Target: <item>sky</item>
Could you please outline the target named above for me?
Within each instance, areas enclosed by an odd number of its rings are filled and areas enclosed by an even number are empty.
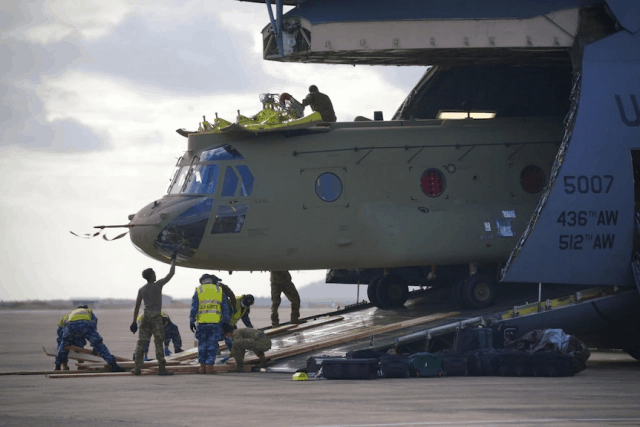
[[[186,149],[186,140],[174,131],[179,128],[195,130],[202,115],[235,121],[236,109],[249,116],[261,110],[258,94],[288,92],[301,101],[312,83],[331,97],[339,121],[351,121],[358,115],[373,117],[373,111],[383,111],[385,118],[390,118],[425,71],[424,67],[384,67],[279,63],[263,60],[261,31],[269,22],[266,5],[228,0],[203,1],[51,0],[21,1],[5,0],[0,11],[0,91],[3,100],[0,112],[0,242],[0,301],[87,298],[134,298],[143,281],[141,271],[152,266],[160,279],[168,273],[168,266],[137,251],[127,237],[112,242],[74,237],[70,231],[80,234],[92,232],[96,225],[128,224],[128,216],[165,194],[177,159]],[[269,273],[214,272],[238,293],[269,297]],[[204,271],[179,267],[164,293],[175,298],[189,298]],[[296,286],[300,287],[324,280],[326,271],[291,271]],[[122,232],[118,229],[105,232],[111,238]]]

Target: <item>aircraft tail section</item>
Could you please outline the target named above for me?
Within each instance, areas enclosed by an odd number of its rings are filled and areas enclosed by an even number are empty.
[[[634,285],[630,266],[634,243],[634,227],[636,204],[640,202],[640,183],[640,104],[640,32],[633,33],[622,30],[606,38],[585,47],[581,71],[574,92],[574,104],[568,116],[567,131],[554,165],[548,189],[541,199],[527,229],[516,246],[502,274],[502,281],[515,282],[575,283],[599,285]]]

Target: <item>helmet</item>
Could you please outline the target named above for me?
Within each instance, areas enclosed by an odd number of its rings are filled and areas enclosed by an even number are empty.
[[[218,283],[222,280],[216,276],[212,274],[209,274],[209,276],[213,281],[214,283]]]
[[[211,275],[207,274],[204,274],[200,277],[199,282],[202,283],[204,282],[204,280],[211,278]]]
[[[222,324],[223,334],[232,333],[233,333],[235,329],[231,324],[227,323],[224,323]]]
[[[309,88],[309,92],[313,93],[315,92],[319,92],[319,91],[316,85],[311,85]]]
[[[254,304],[254,299],[253,295],[249,294],[246,294],[248,295],[245,295],[242,301],[242,302],[244,305],[244,306],[248,307]]]

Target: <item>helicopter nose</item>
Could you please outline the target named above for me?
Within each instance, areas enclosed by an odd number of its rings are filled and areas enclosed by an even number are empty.
[[[150,256],[160,260],[172,257],[175,252],[179,261],[184,261],[192,257],[197,250],[201,242],[213,208],[213,199],[201,197],[202,198],[171,198],[160,202],[156,201],[146,206],[139,212],[133,216],[132,221],[133,225],[152,225],[141,227],[132,226],[130,235],[132,242],[137,249]]]

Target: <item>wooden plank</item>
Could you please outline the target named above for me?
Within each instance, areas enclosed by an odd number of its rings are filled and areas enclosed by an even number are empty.
[[[64,347],[68,350],[74,351],[80,353],[89,354],[93,355],[93,354],[92,350],[87,349],[71,345],[71,346]],[[114,355],[116,359],[116,361],[131,361],[131,359],[118,356]]]
[[[364,328],[356,331],[337,335],[337,336],[308,343],[296,345],[271,352],[266,353],[267,360],[276,360],[307,352],[340,344],[368,337],[372,334],[379,334],[414,326],[459,315],[459,312],[451,312],[449,313],[441,313],[387,325]],[[254,355],[245,358],[245,363],[254,363],[260,360]]]
[[[54,370],[47,370],[45,371],[24,371],[4,372],[0,372],[0,376],[13,375],[43,375],[54,374],[67,375],[78,374],[79,372],[75,370],[69,370],[65,371],[61,370],[58,371]]]
[[[104,372],[102,373],[85,373],[63,374],[64,375],[56,374],[50,374],[46,376],[49,378],[55,379],[58,378],[86,378],[109,377],[128,377],[135,376],[130,372]],[[141,375],[157,375],[157,373],[152,372],[148,370],[143,370]]]
[[[107,363],[101,357],[83,353],[79,353],[75,351],[69,351],[68,359],[73,360],[96,363]],[[44,352],[49,356],[53,356],[53,357],[57,356],[57,350],[54,352],[43,347]]]
[[[126,362],[119,362],[118,365],[125,369],[131,369],[135,367],[135,361],[128,361]],[[142,368],[158,368],[158,364],[157,361],[148,361],[142,363]],[[87,366],[86,370],[92,370],[104,368],[104,367],[109,365],[103,362],[103,364],[96,364]],[[180,364],[180,361],[167,361],[166,366],[176,366]]]
[[[197,347],[196,347],[184,351],[180,353],[171,355],[166,357],[165,359],[167,362],[172,361],[183,361],[197,358],[198,352],[198,351]]]
[[[285,325],[274,328],[270,328],[263,331],[264,332],[266,336],[271,336],[294,328],[298,326],[297,324],[287,324],[289,325]]]

